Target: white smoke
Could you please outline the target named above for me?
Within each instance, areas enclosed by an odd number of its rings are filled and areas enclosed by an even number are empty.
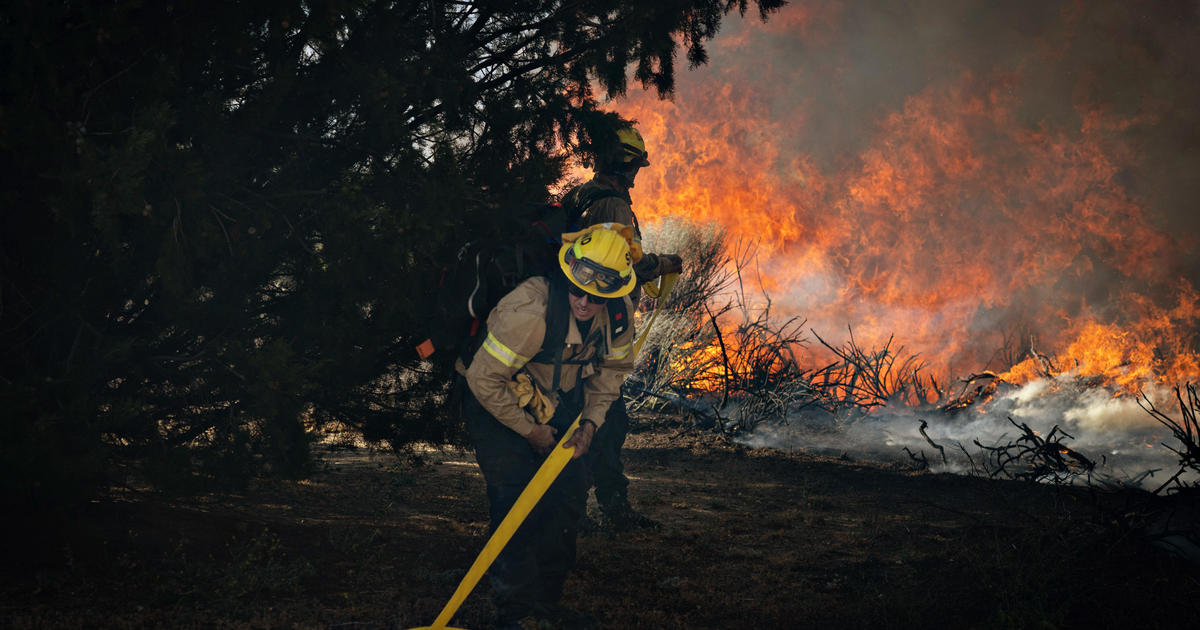
[[[1048,436],[1055,427],[1070,436],[1060,443],[1097,463],[1092,479],[1154,489],[1178,470],[1178,457],[1166,447],[1181,448],[1169,429],[1158,422],[1133,397],[1064,374],[1052,379],[1037,380],[1021,387],[1003,386],[992,399],[951,414],[935,408],[918,408],[900,405],[832,415],[822,411],[803,410],[784,418],[764,421],[738,440],[747,445],[895,463],[913,462],[904,449],[927,459],[933,472],[972,473],[971,458],[977,463],[987,459],[983,447],[1008,445],[1024,433],[1014,423],[1027,425],[1043,437]],[[1169,416],[1178,417],[1178,404],[1169,389],[1149,384],[1144,391],[1149,402]],[[947,461],[919,432],[922,420],[929,424],[925,430],[931,440],[944,448]]]

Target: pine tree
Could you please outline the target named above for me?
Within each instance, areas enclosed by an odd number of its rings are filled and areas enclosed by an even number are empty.
[[[587,144],[590,130],[614,122],[597,108],[597,95],[622,95],[629,78],[670,96],[680,41],[692,66],[705,63],[704,45],[732,9],[745,14],[747,1],[684,0],[661,2],[388,2],[365,0],[146,3],[130,0],[103,2],[14,2],[0,19],[0,56],[6,72],[0,99],[0,152],[4,157],[0,243],[0,389],[5,417],[1,453],[7,502],[47,509],[70,504],[108,483],[138,477],[174,489],[239,484],[261,472],[301,476],[309,467],[310,428],[339,420],[398,447],[415,439],[451,440],[454,427],[424,414],[438,402],[396,376],[412,365],[405,336],[418,324],[430,272],[464,236],[484,229],[517,200],[540,199],[563,172],[562,148]],[[757,0],[762,20],[782,2]]]

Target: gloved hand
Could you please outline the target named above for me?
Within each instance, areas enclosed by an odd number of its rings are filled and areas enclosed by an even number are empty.
[[[555,405],[533,382],[528,373],[520,372],[507,384],[508,388],[517,398],[519,406],[528,410],[539,424],[544,424],[550,420],[554,414]]]
[[[678,273],[682,272],[682,258],[675,254],[658,254],[660,275],[665,275],[671,273]]]

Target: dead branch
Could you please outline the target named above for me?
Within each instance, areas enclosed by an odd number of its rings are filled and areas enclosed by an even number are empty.
[[[978,402],[985,402],[993,396],[1000,382],[1004,382],[994,372],[986,371],[977,374],[973,374],[962,380],[963,386],[959,394],[940,407],[942,411],[948,413],[953,413],[968,407]]]
[[[935,448],[940,452],[943,464],[948,464],[944,447],[934,442],[928,435],[926,431],[928,424],[927,420],[922,419],[919,429],[920,433],[931,446]]]
[[[692,423],[699,427],[706,428],[723,425],[722,417],[716,408],[693,399],[676,394],[672,392],[659,393],[640,387],[630,387],[630,393],[639,396],[652,397],[662,402],[658,409],[672,409],[692,418]]]
[[[1179,470],[1152,493],[1158,494],[1174,483],[1179,491],[1190,486],[1178,481],[1185,472],[1200,473],[1200,424],[1196,418],[1200,409],[1200,397],[1194,384],[1188,382],[1183,389],[1178,386],[1174,388],[1176,399],[1180,409],[1181,420],[1176,420],[1157,409],[1143,391],[1137,400],[1138,404],[1157,421],[1171,431],[1174,438],[1180,442],[1179,449],[1163,442],[1163,446],[1177,455],[1179,459]],[[1196,481],[1190,487],[1200,487]]]
[[[708,314],[714,330],[716,338],[720,345],[724,371],[723,388],[723,393],[720,408],[723,408],[728,401],[729,396],[730,372],[728,356],[728,352],[716,318],[705,301],[703,305],[706,312]]]
[[[928,461],[923,450],[920,452],[919,456],[914,454],[908,447],[903,447],[903,449],[913,461],[919,465],[918,470],[927,470],[929,467]]]
[[[1024,423],[1017,424],[1010,416],[1009,422],[1022,431],[1021,435],[1013,441],[1000,446],[985,446],[975,439],[974,443],[988,455],[988,459],[983,465],[985,471],[993,478],[1001,477],[1011,479],[1034,481],[1046,481],[1058,484],[1066,483],[1081,475],[1090,475],[1095,467],[1095,463],[1087,457],[1063,444],[1064,439],[1075,439],[1055,425],[1044,438]]]
[[[974,459],[961,442],[956,442],[956,445],[968,460],[971,466],[971,469],[977,473],[988,474],[987,470],[976,463]]]
[[[1034,348],[1031,339],[1031,345],[1029,351],[1030,356],[1034,358],[1037,363],[1039,368],[1038,373],[1045,378],[1051,378],[1061,372],[1049,356],[1041,354]]]

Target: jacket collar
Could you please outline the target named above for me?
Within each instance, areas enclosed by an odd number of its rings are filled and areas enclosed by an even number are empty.
[[[569,319],[568,324],[568,328],[564,343],[568,345],[580,345],[584,342],[576,321],[573,315],[568,315]],[[592,325],[589,331],[589,335],[595,334],[597,330],[602,331],[607,330],[608,326],[607,318],[608,314],[606,308],[595,315],[592,321]]]

